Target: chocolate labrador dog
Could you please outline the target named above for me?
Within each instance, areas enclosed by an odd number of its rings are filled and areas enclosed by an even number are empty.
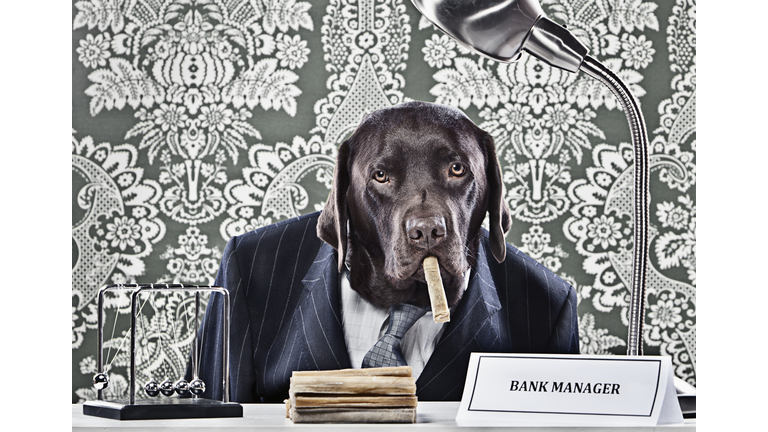
[[[447,106],[421,102],[411,102],[375,111],[365,118],[349,139],[340,146],[331,194],[319,218],[317,229],[318,237],[338,249],[338,268],[341,273],[345,263],[350,270],[351,284],[360,294],[379,307],[387,308],[394,304],[407,302],[422,307],[430,306],[421,262],[427,256],[437,256],[449,306],[457,305],[463,294],[464,275],[474,263],[479,243],[481,226],[487,211],[490,222],[490,247],[495,260],[502,263],[506,252],[505,235],[511,224],[509,209],[503,198],[503,185],[493,139],[458,110]]]
[[[406,301],[424,308],[430,304],[421,264],[425,256],[437,256],[449,306],[456,305],[452,317],[417,381],[418,400],[460,400],[471,352],[579,353],[576,291],[566,282],[503,240],[510,225],[510,212],[503,199],[503,184],[492,138],[456,109],[425,103],[408,103],[371,113],[339,150],[332,191],[322,212],[302,215],[231,238],[225,249],[215,284],[227,289],[231,297],[230,390],[232,400],[243,402],[279,402],[287,397],[293,371],[353,368],[343,326],[339,269],[349,266],[352,287],[370,302],[383,308]],[[211,295],[200,339],[207,341],[200,355],[200,376],[206,383],[206,398],[221,399],[224,391],[221,362],[226,316],[223,296]],[[490,234],[480,227],[487,211],[490,222]],[[464,276],[471,267],[474,274],[464,291]]]

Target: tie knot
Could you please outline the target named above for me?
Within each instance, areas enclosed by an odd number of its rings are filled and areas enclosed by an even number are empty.
[[[388,327],[385,334],[391,335],[401,340],[407,332],[415,323],[419,319],[426,313],[426,310],[410,304],[394,304],[390,309],[390,319]]]
[[[400,344],[401,340],[406,333],[416,322],[421,317],[426,313],[426,310],[409,304],[395,304],[390,309],[390,318],[388,327],[385,333],[368,352],[365,356],[362,362],[362,367],[378,367],[401,366],[408,365],[401,350]]]

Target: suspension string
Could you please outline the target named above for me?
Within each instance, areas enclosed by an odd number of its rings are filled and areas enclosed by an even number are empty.
[[[146,331],[143,321],[144,320],[140,318],[139,321],[144,338],[146,338],[148,337]],[[150,376],[149,378],[151,382],[153,380],[153,378],[150,370]],[[139,315],[143,307],[143,303],[139,310]],[[147,296],[147,300],[149,297],[150,296]]]
[[[186,318],[187,322],[187,327],[189,327],[189,312],[187,307],[187,303],[186,301],[182,301],[182,303],[184,307],[184,314]],[[195,367],[193,372],[194,376],[193,378],[197,378],[197,372],[196,367]],[[196,334],[193,340],[193,341],[196,340]],[[194,348],[192,348],[191,351],[194,351]],[[174,318],[174,322],[175,324],[175,320]],[[174,334],[175,336],[175,331]]]
[[[105,371],[111,369],[112,364],[122,350],[124,344],[131,332],[131,327],[126,332],[126,333],[121,342],[117,350],[115,355],[109,363],[105,369]],[[140,316],[143,308],[150,296],[147,296],[142,304],[140,305],[138,313]],[[109,354],[111,350],[111,345],[109,350],[107,358],[109,358]],[[113,332],[111,339],[114,338],[114,327]],[[115,320],[115,325],[117,320],[117,314]]]
[[[175,345],[178,347],[178,340],[176,334],[176,318],[174,315],[173,320],[172,328],[174,340]],[[169,286],[166,282],[166,288],[169,288]]]
[[[204,345],[205,331],[204,327],[200,336],[200,340],[194,339],[198,346],[197,353],[197,359],[195,367],[196,368],[195,373],[195,377],[198,378],[199,369],[202,359],[202,348]],[[199,320],[198,311],[196,311],[195,321],[197,329],[197,324]],[[198,328],[196,336],[201,333]],[[209,303],[210,301],[210,294],[209,296]],[[209,287],[210,289],[210,284]]]
[[[114,320],[113,321],[113,326],[112,331],[110,336],[110,340],[114,340],[114,335],[116,328],[117,319],[119,315],[119,310],[116,310],[116,315]],[[108,359],[110,358],[112,346],[110,344],[106,358]],[[103,371],[106,372],[106,369]],[[121,345],[122,347],[122,342]],[[111,361],[110,364],[111,366]]]

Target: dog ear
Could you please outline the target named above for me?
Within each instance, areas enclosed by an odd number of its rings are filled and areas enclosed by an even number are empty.
[[[504,187],[499,163],[493,138],[488,133],[483,131],[481,139],[487,158],[487,163],[486,174],[489,190],[489,201],[488,208],[490,227],[490,244],[492,253],[496,260],[500,263],[505,259],[506,251],[506,246],[505,235],[509,230],[511,226],[510,210],[504,198]]]
[[[348,162],[349,156],[349,139],[341,144],[338,150],[333,182],[327,202],[319,217],[317,227],[317,234],[319,238],[335,248],[338,253],[338,271],[342,272],[345,260],[347,244],[347,223],[348,217],[346,197],[349,184]]]

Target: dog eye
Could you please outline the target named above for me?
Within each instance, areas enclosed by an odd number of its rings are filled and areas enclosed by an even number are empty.
[[[379,171],[375,171],[373,175],[373,179],[380,183],[385,183],[389,180],[388,177],[384,171],[378,170]]]
[[[466,168],[462,164],[458,163],[455,163],[451,165],[450,170],[450,174],[455,177],[459,177],[463,176],[466,172]]]

